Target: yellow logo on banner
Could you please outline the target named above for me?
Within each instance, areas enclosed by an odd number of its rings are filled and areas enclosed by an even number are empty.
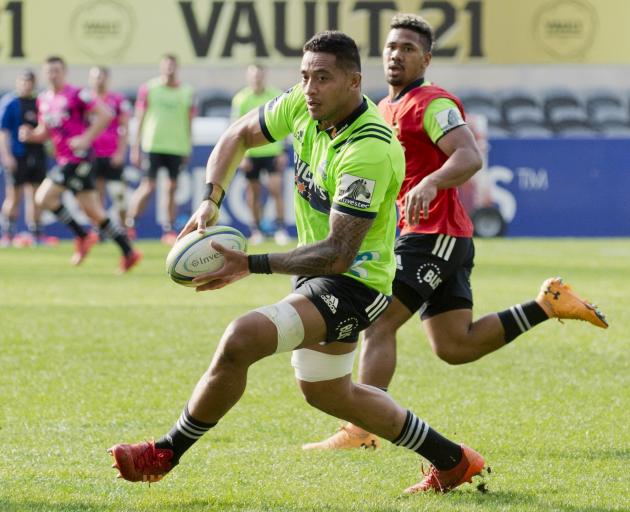
[[[552,0],[541,7],[535,17],[534,26],[534,32],[537,39],[544,49],[552,56],[558,58],[582,58],[592,45],[594,40],[597,26],[597,15],[595,9],[587,2],[583,0]]]
[[[71,13],[71,32],[72,38],[78,49],[90,57],[97,59],[116,57],[120,56],[128,47],[135,28],[135,22],[132,10],[123,2],[116,0],[94,0],[94,1],[82,4]]]

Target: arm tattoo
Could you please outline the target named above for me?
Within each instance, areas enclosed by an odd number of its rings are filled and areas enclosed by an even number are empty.
[[[310,276],[337,274],[345,272],[352,264],[367,232],[373,223],[373,219],[358,217],[331,210],[330,217],[330,233],[325,240],[312,244],[306,245],[285,253],[275,253],[269,255],[271,269],[276,273]]]

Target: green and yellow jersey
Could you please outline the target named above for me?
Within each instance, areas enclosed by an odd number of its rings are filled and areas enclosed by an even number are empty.
[[[366,235],[353,265],[345,274],[386,295],[391,295],[391,283],[395,272],[394,247],[396,224],[396,199],[404,177],[405,163],[402,147],[380,115],[375,105],[367,99],[345,120],[326,130],[320,130],[318,122],[310,118],[301,86],[297,85],[260,108],[259,116],[262,129],[268,141],[276,141],[292,134],[295,158],[295,178],[294,201],[299,245],[311,244],[324,240],[329,235],[329,216],[332,209],[351,215],[375,219]]]

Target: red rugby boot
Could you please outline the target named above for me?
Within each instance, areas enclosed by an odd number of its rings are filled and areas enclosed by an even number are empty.
[[[172,468],[173,451],[169,449],[164,449],[156,448],[154,441],[132,444],[117,444],[107,450],[114,457],[114,464],[111,466],[119,470],[119,477],[132,482],[144,482],[153,483],[162,479]]]

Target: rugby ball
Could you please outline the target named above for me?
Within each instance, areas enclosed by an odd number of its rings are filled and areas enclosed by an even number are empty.
[[[173,281],[184,286],[195,287],[191,280],[202,274],[219,270],[224,265],[224,258],[222,254],[212,248],[210,242],[215,241],[232,250],[246,251],[247,245],[246,239],[241,232],[231,227],[223,226],[211,226],[203,233],[196,231],[187,234],[172,247],[166,259],[166,271]]]

